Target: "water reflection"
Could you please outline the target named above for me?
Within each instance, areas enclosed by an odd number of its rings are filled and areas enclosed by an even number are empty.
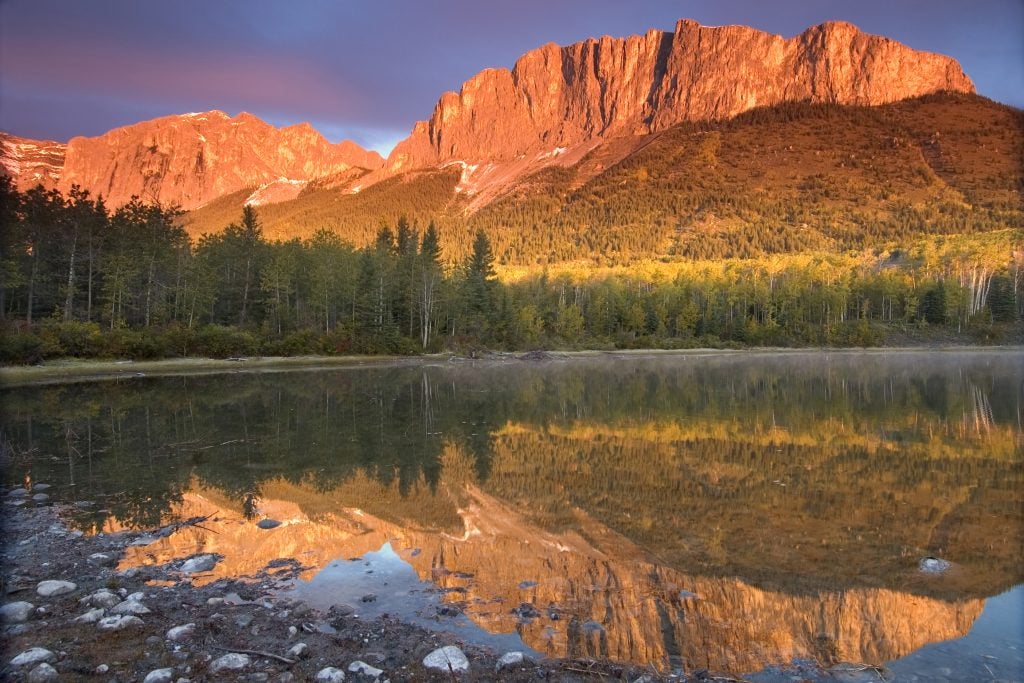
[[[680,658],[691,666],[738,672],[797,657],[878,662],[901,658],[928,643],[964,635],[981,612],[986,598],[1020,582],[1022,460],[1021,383],[1024,378],[1019,353],[980,352],[965,354],[822,354],[590,360],[534,365],[519,363],[165,379],[6,390],[4,434],[16,452],[4,476],[53,483],[64,499],[98,501],[78,522],[91,530],[158,526],[174,519],[212,515],[202,528],[187,527],[148,546],[133,548],[126,563],[160,563],[197,552],[220,552],[226,558],[208,578],[252,574],[277,557],[297,557],[311,580],[334,560],[365,555],[389,544],[422,580],[444,589],[437,599],[457,603],[472,622],[493,633],[516,632],[536,651],[562,656],[601,656],[661,665]],[[956,565],[948,576],[923,578],[915,569],[919,557],[938,554]],[[274,530],[261,530],[253,523],[264,516],[284,522]]]

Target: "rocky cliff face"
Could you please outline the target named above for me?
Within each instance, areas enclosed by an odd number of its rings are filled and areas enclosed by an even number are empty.
[[[824,23],[789,39],[741,26],[706,27],[681,19],[673,33],[652,30],[640,37],[591,39],[565,47],[549,44],[523,55],[512,69],[486,69],[465,83],[459,93],[444,93],[429,121],[417,123],[410,137],[398,145],[386,161],[387,174],[454,161],[510,161],[526,155],[555,154],[594,138],[653,133],[684,121],[728,118],[756,107],[800,100],[874,106],[938,91],[974,92],[973,85],[953,58],[917,51],[887,38],[865,34],[849,23]]]
[[[63,167],[66,145],[52,141],[40,141],[21,138],[0,132],[0,172],[12,178],[16,188],[25,191],[40,185],[47,189],[52,189],[58,185]]]
[[[165,117],[117,129],[97,137],[72,139],[68,144],[59,188],[65,191],[77,184],[106,199],[108,206],[117,207],[136,195],[144,201],[179,205],[185,209],[195,208],[221,196],[249,187],[257,187],[284,181],[300,184],[324,176],[340,173],[354,167],[376,169],[382,164],[381,156],[347,141],[333,145],[307,123],[278,129],[246,112],[231,118],[220,110],[211,112]]]

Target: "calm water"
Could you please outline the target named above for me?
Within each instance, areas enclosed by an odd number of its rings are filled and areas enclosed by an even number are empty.
[[[411,364],[388,367],[139,379],[4,389],[3,435],[14,451],[4,466],[6,485],[47,482],[55,500],[93,502],[72,520],[88,532],[155,527],[175,519],[212,514],[204,529],[191,526],[130,553],[124,564],[160,563],[199,552],[219,552],[225,558],[206,580],[255,573],[276,557],[297,557],[306,568],[301,580],[284,587],[320,607],[346,602],[366,614],[387,612],[499,647],[522,646],[554,656],[601,656],[656,665],[771,676],[772,667],[796,661],[887,663],[901,676],[1022,679],[1022,546],[1024,542],[1024,360],[1019,350],[962,353],[810,353],[618,357],[528,362]],[[941,575],[923,575],[917,565],[927,555],[947,559],[953,567]],[[283,522],[271,531],[255,526],[264,517]]]

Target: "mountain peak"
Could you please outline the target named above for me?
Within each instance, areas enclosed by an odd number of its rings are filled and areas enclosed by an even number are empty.
[[[3,163],[22,190],[41,182],[66,192],[75,184],[105,198],[109,206],[118,207],[135,195],[146,201],[192,209],[227,194],[247,188],[261,187],[282,178],[298,183],[342,173],[354,168],[375,169],[382,164],[381,156],[349,142],[333,145],[307,122],[278,129],[246,111],[232,117],[220,110],[167,116],[118,128],[96,137],[75,137],[65,147],[11,138],[3,146]]]
[[[826,22],[789,39],[744,26],[707,27],[689,19],[680,19],[672,34],[655,30],[624,38],[592,38],[563,47],[548,43],[523,55],[511,69],[485,69],[465,82],[459,92],[443,93],[430,120],[416,125],[410,137],[397,145],[385,166],[392,173],[454,161],[510,161],[558,148],[570,148],[591,140],[656,132],[685,121],[726,119],[756,107],[801,100],[873,106],[939,91],[974,92],[973,85],[952,58],[914,50],[888,38],[866,34],[848,22]]]

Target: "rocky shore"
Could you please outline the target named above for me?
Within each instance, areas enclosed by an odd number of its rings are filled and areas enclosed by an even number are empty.
[[[300,563],[286,557],[273,562],[256,575],[195,586],[190,578],[212,568],[219,559],[216,555],[199,555],[156,566],[118,570],[126,547],[144,544],[167,529],[89,536],[68,528],[61,520],[66,508],[49,504],[41,492],[33,499],[16,491],[3,504],[2,606],[3,659],[0,663],[0,681],[141,681],[155,683],[213,680],[262,682],[313,681],[581,681],[585,680],[656,681],[715,680],[708,672],[666,674],[620,664],[587,660],[534,660],[517,652],[497,652],[459,642],[453,635],[427,631],[386,615],[370,620],[359,618],[354,610],[341,606],[322,613],[296,601],[280,597],[276,589],[296,575]]]

